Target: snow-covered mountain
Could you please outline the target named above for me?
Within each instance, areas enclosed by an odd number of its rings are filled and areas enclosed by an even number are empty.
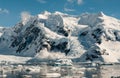
[[[46,11],[42,13],[35,16],[32,16],[26,17],[20,22],[13,27],[9,28],[5,28],[1,27],[0,30],[0,54],[15,55],[20,56],[33,57],[33,59],[44,60],[67,58],[74,60],[72,61],[80,62],[93,61],[112,62],[119,62],[120,56],[120,20],[117,19],[106,15],[102,12],[94,14],[84,13],[80,15],[70,15],[59,12],[51,13]]]

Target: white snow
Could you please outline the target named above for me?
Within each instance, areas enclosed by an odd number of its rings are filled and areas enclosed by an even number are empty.
[[[114,41],[106,41],[108,42],[104,41],[103,42],[100,46],[101,49],[106,49],[106,52],[110,55],[102,55],[102,57],[103,57],[105,62],[119,62],[120,54],[120,45],[119,47],[120,43],[120,42],[116,41],[112,42]]]
[[[14,27],[8,28],[6,28],[0,27],[0,53],[1,61],[3,60],[7,61],[7,60],[19,63],[19,58],[23,58],[20,62],[25,62],[33,58],[34,59],[52,59],[65,58],[65,57],[73,59],[86,59],[86,54],[94,54],[95,49],[100,49],[100,51],[106,50],[106,55],[99,55],[97,54],[92,57],[99,56],[97,60],[102,60],[102,59],[106,62],[118,62],[120,58],[120,20],[117,19],[106,15],[102,12],[94,14],[86,13],[79,15],[81,16],[76,16],[63,13],[59,12],[51,13],[46,11],[42,13],[35,16],[32,16],[28,13],[23,13],[22,16],[22,22],[21,22]],[[50,45],[49,46],[49,51],[45,48],[44,50],[42,47],[42,41],[45,41],[45,40],[49,40],[51,42],[45,42]],[[62,47],[61,45],[63,42],[65,46],[65,41],[67,45],[67,46]],[[23,49],[20,52],[16,53],[17,49],[18,51],[19,49]],[[65,53],[65,50],[68,51],[67,55],[66,57]],[[17,45],[15,46],[11,46],[15,41],[14,45]],[[56,49],[54,50],[50,49],[51,47]],[[25,57],[19,57],[21,56],[27,56]],[[92,58],[96,61],[96,58]],[[67,34],[69,36],[64,36]],[[6,55],[1,55],[3,54],[8,54]],[[13,56],[13,55],[19,55],[17,56]],[[99,42],[97,41],[101,41],[101,43]],[[14,54],[12,55],[9,54]]]

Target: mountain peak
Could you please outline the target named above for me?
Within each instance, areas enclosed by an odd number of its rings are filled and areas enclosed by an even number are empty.
[[[49,15],[51,14],[49,11],[45,11],[40,14]]]
[[[54,14],[63,15],[68,15],[68,14],[57,11],[56,10]]]
[[[105,15],[102,11],[98,13],[98,16],[102,16],[101,17],[105,16]]]
[[[47,59],[51,59],[50,58],[54,59],[58,57],[72,57],[73,61],[77,58],[81,61],[89,61],[87,60],[93,61],[97,60],[102,61],[111,61],[110,58],[114,56],[114,59],[118,61],[120,58],[120,46],[114,47],[108,46],[113,44],[116,45],[120,45],[120,21],[111,17],[108,16],[104,17],[105,15],[103,12],[91,14],[89,13],[85,13],[80,16],[77,17],[72,15],[67,14],[67,16],[63,13],[59,12],[51,13],[47,11],[42,12],[44,13],[38,14],[38,16],[37,17],[33,16],[29,19],[27,19],[27,23],[24,24],[20,23],[18,24],[14,27],[10,29],[5,29],[7,28],[0,29],[0,51],[4,51],[5,54],[6,53],[11,53],[16,55],[29,56],[33,57],[37,55],[41,57],[43,55],[48,55],[43,58]]]

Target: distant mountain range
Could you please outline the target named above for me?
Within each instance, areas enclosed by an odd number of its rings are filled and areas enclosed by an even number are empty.
[[[97,13],[96,14],[84,13],[80,15],[70,15],[59,12],[51,13],[46,11],[42,13],[35,16],[31,16],[31,15],[24,17],[24,20],[22,20],[14,26],[9,28],[0,27],[0,54],[8,55],[12,55],[29,57],[33,57],[33,59],[42,60],[51,60],[64,58],[68,58],[76,62],[98,61],[105,62],[119,62],[120,56],[120,20],[116,19],[116,18],[105,15],[103,12]]]

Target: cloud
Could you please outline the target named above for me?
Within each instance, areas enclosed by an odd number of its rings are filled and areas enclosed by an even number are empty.
[[[64,11],[68,12],[75,11],[74,9],[66,8],[64,8]]]
[[[74,4],[75,0],[67,0],[67,1],[64,5],[64,9],[63,7],[64,11],[68,12],[72,12],[75,11],[74,6]]]
[[[0,14],[9,14],[9,11],[6,9],[0,8]]]
[[[46,3],[46,1],[44,0],[36,0],[41,3]]]
[[[67,0],[67,2],[72,3],[78,3],[76,4],[81,5],[83,2],[83,0]]]
[[[80,5],[83,3],[83,0],[77,0],[77,4]]]
[[[28,22],[31,16],[31,14],[29,12],[25,11],[24,10],[21,14],[21,19],[24,25]]]
[[[83,0],[66,0],[66,3],[64,5],[64,11],[69,12],[77,11],[74,9],[74,7],[82,4],[83,2]]]

